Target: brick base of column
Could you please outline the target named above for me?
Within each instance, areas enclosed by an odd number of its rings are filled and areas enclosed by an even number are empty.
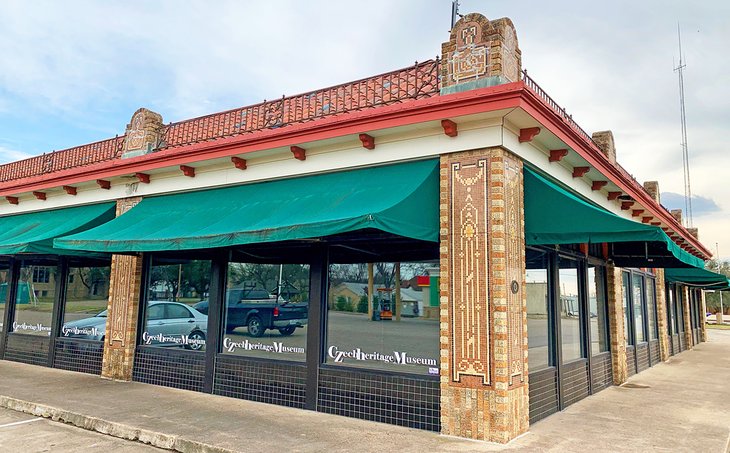
[[[624,324],[626,319],[622,304],[623,298],[622,270],[611,265],[606,267],[607,273],[608,304],[610,333],[611,355],[612,361],[613,379],[614,385],[620,385],[626,382],[628,378],[628,373]]]
[[[664,269],[655,269],[656,283],[656,299],[657,309],[658,331],[660,346],[660,352],[661,360],[664,361],[668,360],[671,355],[668,331],[666,292],[664,273]]]
[[[112,255],[109,301],[102,368],[102,377],[118,380],[128,381],[132,380],[132,373],[136,343],[137,325],[142,268],[142,256]]]

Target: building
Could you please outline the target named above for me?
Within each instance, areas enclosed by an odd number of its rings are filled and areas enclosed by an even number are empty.
[[[0,166],[0,280],[7,281],[0,354],[9,360],[355,417],[503,443],[529,430],[531,424],[705,340],[703,288],[726,289],[728,279],[702,269],[711,255],[694,230],[682,227],[681,214],[661,207],[657,182],[638,183],[618,164],[611,131],[587,133],[521,69],[521,54],[512,21],[468,14],[456,23],[440,58],[355,82],[166,125],[159,114],[142,109],[135,112],[123,136]],[[422,312],[439,317],[439,322],[386,323],[327,309],[330,266],[375,262],[418,263],[429,270],[431,289]],[[308,301],[237,308],[226,302],[226,289],[257,277],[266,282],[283,263],[308,283]],[[96,276],[109,275],[107,315],[100,324],[94,303],[69,303],[67,277],[81,269],[97,269]],[[25,276],[40,266],[56,274],[50,310],[30,310],[19,302]],[[151,282],[165,280],[209,294],[203,315],[191,304],[147,302]],[[233,329],[222,318],[243,317]]]

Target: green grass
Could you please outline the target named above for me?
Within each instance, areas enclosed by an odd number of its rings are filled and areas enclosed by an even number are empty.
[[[726,324],[719,325],[717,324],[708,324],[706,325],[708,329],[723,330],[730,330],[730,325]]]

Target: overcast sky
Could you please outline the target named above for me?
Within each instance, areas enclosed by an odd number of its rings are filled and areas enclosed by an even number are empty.
[[[143,106],[162,114],[168,122],[332,85],[407,66],[436,56],[448,34],[451,0],[356,0],[173,1],[53,1],[3,0],[0,4],[0,163],[123,134],[133,112]],[[515,23],[524,66],[535,80],[588,131],[611,129],[615,137],[619,162],[640,181],[659,180],[665,207],[684,207],[678,83],[673,67],[678,64],[677,23],[681,24],[686,69],[685,88],[694,215],[693,224],[700,229],[700,239],[714,253],[718,242],[721,258],[730,258],[730,153],[726,152],[725,138],[730,124],[730,1],[495,1],[461,0],[461,13],[479,12],[492,19],[508,16]]]

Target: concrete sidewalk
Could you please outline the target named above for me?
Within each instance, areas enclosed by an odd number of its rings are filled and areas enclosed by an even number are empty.
[[[389,451],[417,452],[550,451],[554,452],[649,451],[726,452],[730,431],[730,384],[730,331],[710,331],[710,341],[631,378],[626,386],[609,388],[533,425],[530,432],[505,445],[456,439],[428,432],[306,411],[143,384],[114,382],[87,375],[4,361],[0,361],[0,406],[48,417],[88,429],[183,452],[206,451],[378,452]]]

